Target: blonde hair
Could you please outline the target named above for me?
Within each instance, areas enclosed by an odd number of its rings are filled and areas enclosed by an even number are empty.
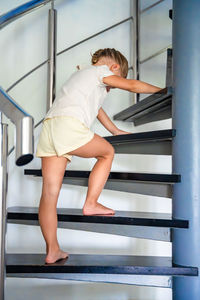
[[[126,58],[118,51],[113,48],[106,48],[104,49],[100,49],[95,52],[92,56],[92,57],[91,61],[93,65],[97,63],[101,57],[107,57],[113,59],[116,63],[120,65],[120,69],[121,71],[122,77],[126,78],[128,73],[128,62]]]

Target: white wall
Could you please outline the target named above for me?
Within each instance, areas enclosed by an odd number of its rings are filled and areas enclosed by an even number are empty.
[[[167,289],[147,288],[122,285],[100,284],[61,281],[57,280],[23,279],[7,278],[7,300],[16,300],[24,298],[43,300],[47,299],[90,300],[134,300],[159,300],[171,300],[171,291]],[[6,89],[15,81],[47,58],[47,33],[48,11],[49,5],[42,8],[11,24],[1,31],[0,54],[1,71],[0,76],[0,85]],[[56,0],[55,5],[58,12],[58,52],[86,37],[129,16],[130,0],[98,0]],[[62,248],[71,253],[143,255],[154,255],[167,256],[171,255],[171,245],[165,242],[151,241],[104,234],[62,229],[58,229],[58,239]],[[79,63],[89,63],[91,52],[103,47],[114,47],[121,51],[130,61],[130,23],[126,23],[58,57],[57,64],[57,90],[60,87]],[[171,24],[168,18],[168,10],[171,6],[171,1],[167,0],[141,15],[141,60],[171,43]],[[46,66],[27,77],[10,94],[30,113],[34,115],[36,123],[44,115],[46,107]],[[25,177],[23,173],[23,168],[17,168],[14,164],[14,152],[9,159],[9,176],[8,207],[16,205],[29,206],[38,206],[41,188],[41,179]],[[100,198],[100,202],[117,210],[128,210],[162,212],[171,212],[171,200],[157,197],[145,196],[122,192],[103,190]],[[7,253],[45,253],[45,244],[39,227],[9,224],[7,230]],[[151,156],[116,154],[111,171],[171,173],[171,158],[167,156]],[[165,87],[165,68],[166,54],[164,53],[141,66],[141,79]],[[81,208],[84,202],[86,191],[85,187],[64,185],[58,203],[58,207],[68,207]],[[128,92],[113,90],[105,101],[103,107],[112,119],[114,114],[132,104]],[[171,120],[135,127],[130,123],[115,121],[119,128],[134,132],[171,128]],[[67,168],[73,170],[90,170],[94,163],[95,159],[82,159],[74,156],[72,162]],[[1,11],[6,11],[26,1],[3,0],[1,4]],[[91,129],[102,136],[111,134],[96,120]],[[27,168],[40,168],[40,160],[36,158]],[[143,8],[154,2],[141,0]],[[39,127],[35,132],[36,142],[40,129]],[[14,138],[10,137],[10,147]]]

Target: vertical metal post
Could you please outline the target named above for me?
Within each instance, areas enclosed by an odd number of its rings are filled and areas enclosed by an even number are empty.
[[[47,93],[47,111],[48,111],[52,104],[55,98],[56,90],[56,62],[57,42],[57,12],[54,8],[54,1],[52,1],[52,6],[50,10],[49,11],[49,21],[48,46],[48,55],[49,59],[48,64],[48,74]]]
[[[0,123],[0,163],[1,161],[0,170],[0,180],[1,184],[0,197],[0,239],[1,243],[0,254],[0,300],[4,300],[5,292],[6,267],[5,257],[6,245],[6,241],[5,237],[6,233],[6,205],[7,183],[7,153],[8,149],[7,138],[7,125],[5,124]]]
[[[130,7],[131,15],[133,19],[131,26],[130,39],[130,47],[131,47],[130,51],[131,59],[130,57],[130,62],[133,72],[133,78],[139,80],[140,59],[140,48],[139,50],[140,42],[140,0],[130,0]],[[139,100],[139,94],[133,94],[134,99],[133,100],[136,104]]]
[[[177,173],[181,174],[181,183],[175,184],[173,195],[173,218],[189,220],[189,229],[181,230],[174,230],[172,243],[173,263],[180,265],[191,266],[200,268],[200,86],[199,82],[200,78],[200,19],[199,15],[200,9],[200,0],[173,0],[173,86],[174,90],[173,101],[173,126],[176,130],[176,136],[173,142],[173,173]],[[183,277],[173,279],[173,300],[199,300],[200,294],[200,276],[196,277]]]
[[[172,75],[172,65],[173,61],[172,56],[172,50],[173,49],[169,48],[167,50],[167,57],[166,72],[166,87],[171,87],[172,85],[173,80]]]

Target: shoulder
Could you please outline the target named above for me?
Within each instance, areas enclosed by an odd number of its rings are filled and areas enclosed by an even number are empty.
[[[105,85],[103,81],[103,78],[106,77],[114,75],[113,72],[112,73],[107,65],[101,65],[99,66],[95,66],[97,74],[98,80],[99,80],[101,84]]]

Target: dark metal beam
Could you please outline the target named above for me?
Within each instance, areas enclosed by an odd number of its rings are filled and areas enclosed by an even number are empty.
[[[172,86],[173,81],[172,80],[172,61],[173,63],[172,56],[172,50],[173,49],[169,48],[167,50],[167,57],[166,72],[166,87],[168,87]]]

